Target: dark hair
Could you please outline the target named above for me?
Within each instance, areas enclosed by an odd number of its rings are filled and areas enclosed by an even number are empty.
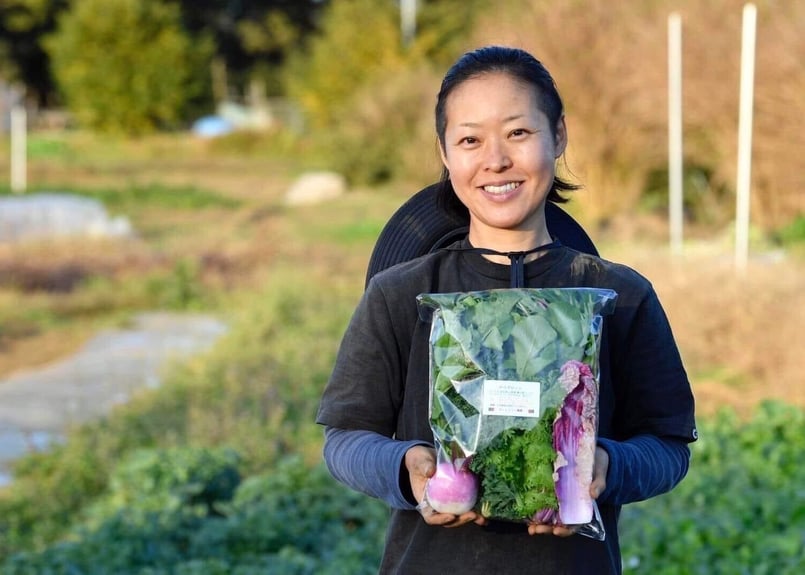
[[[541,62],[524,50],[499,46],[487,46],[465,53],[448,71],[443,79],[435,108],[435,124],[440,146],[444,146],[444,141],[447,122],[446,105],[449,95],[460,85],[466,81],[487,73],[504,72],[534,88],[541,111],[546,114],[554,137],[556,136],[556,128],[564,112],[564,107],[553,78]],[[458,199],[453,189],[447,169],[443,167],[439,192],[439,201],[442,207],[453,213],[466,214],[466,208]],[[563,203],[567,201],[560,193],[576,190],[579,186],[555,177],[547,199],[556,203]]]

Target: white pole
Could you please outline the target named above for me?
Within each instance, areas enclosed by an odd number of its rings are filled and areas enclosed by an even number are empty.
[[[749,247],[749,221],[750,203],[753,97],[755,49],[756,29],[756,8],[754,4],[749,3],[744,6],[743,17],[740,92],[737,177],[736,192],[736,224],[735,257],[736,267],[741,271],[746,269]]]
[[[683,130],[682,119],[682,37],[681,18],[678,13],[671,13],[668,19],[668,24],[669,116],[669,221],[671,252],[680,253],[682,249],[683,235],[683,141],[682,134]]]
[[[13,193],[22,193],[26,190],[27,184],[26,148],[27,146],[27,116],[25,108],[19,104],[12,107],[10,114],[11,144],[11,171],[10,186]]]
[[[416,22],[417,4],[416,0],[400,0],[400,7],[401,29],[403,44],[406,46],[410,45],[414,40],[416,32]]]

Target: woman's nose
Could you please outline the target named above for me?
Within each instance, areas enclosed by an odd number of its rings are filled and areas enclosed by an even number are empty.
[[[505,146],[503,143],[492,140],[488,142],[484,160],[485,164],[485,169],[496,172],[504,170],[512,166],[511,159]]]

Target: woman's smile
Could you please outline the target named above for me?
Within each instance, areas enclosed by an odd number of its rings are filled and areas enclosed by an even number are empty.
[[[509,182],[504,184],[489,184],[482,186],[483,190],[488,194],[495,196],[502,196],[506,194],[515,190],[519,186],[521,182]]]
[[[505,73],[491,72],[466,80],[450,95],[446,105],[446,126],[442,150],[442,158],[457,196],[470,212],[470,240],[486,247],[523,242],[525,250],[550,240],[544,218],[544,203],[554,183],[556,159],[564,152],[565,142],[564,120],[560,119],[557,126],[552,126],[544,112],[540,109],[538,95],[532,87]]]

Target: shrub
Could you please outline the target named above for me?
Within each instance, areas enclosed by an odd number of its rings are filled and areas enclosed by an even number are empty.
[[[179,450],[141,452],[119,466],[110,495],[95,509],[95,521],[76,530],[71,540],[51,546],[40,553],[19,553],[0,565],[4,574],[43,573],[126,574],[221,573],[270,573],[280,575],[349,573],[357,575],[374,573],[379,559],[386,513],[383,505],[336,484],[321,464],[310,469],[297,456],[281,460],[272,471],[248,479],[233,492],[237,477],[231,451]]]
[[[312,132],[314,155],[320,163],[343,174],[352,184],[373,184],[402,179],[423,185],[437,180],[441,168],[433,122],[433,108],[442,72],[434,73],[431,62],[445,67],[462,51],[467,29],[473,24],[475,9],[487,5],[487,0],[422,2],[418,15],[417,39],[409,46],[403,46],[399,26],[399,15],[392,3],[378,3],[371,0],[346,0],[332,3],[324,13],[320,34],[311,39],[308,53],[296,55],[286,67],[286,81],[289,95],[301,103]],[[371,27],[365,27],[366,14],[371,14]]]
[[[80,124],[93,129],[137,134],[180,124],[190,103],[204,92],[205,67],[211,52],[211,44],[202,40],[192,42],[181,27],[178,5],[151,0],[84,0],[76,3],[60,18],[58,29],[45,43],[50,57],[55,78],[68,107]]]
[[[779,403],[765,403],[749,422],[740,422],[732,411],[725,411],[712,420],[702,422],[699,441],[693,444],[691,469],[687,478],[672,492],[645,502],[624,507],[621,523],[621,537],[625,572],[659,575],[732,575],[738,573],[746,575],[792,575],[805,572],[805,556],[801,553],[805,539],[805,469],[800,463],[805,444],[805,411]]]
[[[325,142],[327,153],[333,168],[346,176],[350,182],[360,184],[374,184],[403,179],[423,186],[438,180],[441,166],[435,130],[432,117],[432,107],[439,80],[428,68],[424,67],[392,72],[379,76],[356,92],[345,109],[336,138]]]
[[[145,449],[135,451],[116,467],[111,475],[109,486],[109,494],[90,510],[89,516],[97,523],[123,510],[129,516],[146,516],[153,513],[173,513],[183,508],[190,509],[199,508],[197,513],[207,515],[216,515],[215,504],[231,500],[241,479],[238,469],[239,459],[235,450],[221,448],[213,450],[204,448]]]
[[[396,12],[391,3],[378,3],[373,0],[343,0],[329,3],[322,16],[321,33],[311,39],[307,53],[294,55],[286,66],[286,84],[289,95],[300,103],[306,112],[307,119],[313,129],[322,129],[335,126],[343,119],[343,110],[353,91],[380,72],[401,68],[402,60],[400,38]],[[367,26],[367,15],[371,15],[370,25]]]
[[[775,237],[782,245],[787,246],[800,245],[805,244],[805,214],[799,214],[793,221],[776,232]]]

